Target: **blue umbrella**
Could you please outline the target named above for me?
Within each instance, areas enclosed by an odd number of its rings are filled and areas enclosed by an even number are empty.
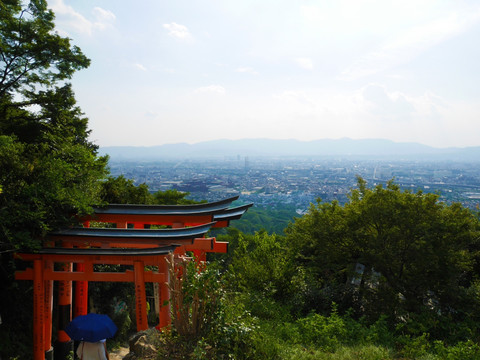
[[[71,321],[65,328],[65,332],[69,335],[71,339],[79,341],[96,342],[108,338],[113,337],[117,330],[117,327],[111,319],[107,315],[91,313],[90,314],[78,316]]]

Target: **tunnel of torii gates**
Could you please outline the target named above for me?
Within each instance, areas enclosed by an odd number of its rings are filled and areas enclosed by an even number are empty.
[[[150,282],[158,284],[156,297],[159,301],[159,329],[170,324],[170,309],[164,302],[169,299],[167,256],[173,253],[175,258],[185,257],[187,251],[191,251],[197,261],[205,261],[207,252],[227,253],[228,242],[217,242],[214,237],[206,238],[205,234],[212,228],[228,227],[231,220],[239,219],[253,204],[231,207],[232,202],[238,199],[238,195],[221,201],[190,205],[125,205],[113,204],[102,207],[95,207],[93,215],[82,219],[84,227],[72,228],[51,233],[46,238],[41,249],[33,253],[17,253],[16,258],[33,263],[33,267],[15,273],[16,280],[33,280],[33,354],[35,360],[46,359],[64,359],[73,348],[73,343],[64,330],[72,318],[72,311],[74,317],[88,313],[88,281],[109,282],[134,282],[136,297],[136,322],[138,331],[148,329],[145,283]],[[52,321],[54,281],[58,281],[58,329],[57,340],[52,348]],[[106,272],[94,271],[94,264],[132,265],[134,269],[123,272]],[[98,228],[89,226],[92,221],[103,223],[115,223],[117,228]],[[158,271],[145,271],[145,266],[156,266]],[[150,229],[150,225],[163,225],[169,228]]]

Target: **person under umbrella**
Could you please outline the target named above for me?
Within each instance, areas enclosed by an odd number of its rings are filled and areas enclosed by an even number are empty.
[[[81,341],[77,349],[77,354],[81,360],[110,360],[106,346],[106,339],[114,336],[117,330],[116,326],[110,318],[106,315],[90,313],[92,314],[77,316],[66,326],[65,331],[72,340]]]

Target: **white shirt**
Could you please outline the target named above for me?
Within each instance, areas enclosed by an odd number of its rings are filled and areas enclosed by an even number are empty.
[[[105,344],[105,339],[95,343],[87,342],[80,342],[80,343],[77,349],[77,355],[80,359],[85,360],[107,360]]]

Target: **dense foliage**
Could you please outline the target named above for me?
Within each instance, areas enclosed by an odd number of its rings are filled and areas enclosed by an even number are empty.
[[[224,312],[232,314],[240,308],[249,310],[238,321],[224,324],[234,334],[240,328],[249,329],[240,339],[231,338],[225,354],[241,359],[427,359],[475,359],[480,357],[479,330],[480,302],[478,280],[478,257],[479,223],[476,215],[456,204],[449,205],[439,202],[437,195],[402,191],[392,180],[385,186],[369,188],[363,179],[359,179],[358,187],[352,190],[347,204],[317,202],[306,215],[296,218],[286,230],[286,237],[262,231],[249,235],[232,228],[218,238],[230,242],[229,255],[211,254],[224,271],[216,279],[223,287],[228,302],[224,304]],[[184,358],[211,359],[212,343],[205,340],[209,333],[199,338],[175,337],[176,350],[179,341],[191,351]],[[163,338],[164,348],[169,349],[172,343]],[[249,350],[237,352],[246,342]]]
[[[225,277],[220,274],[217,264],[211,264],[207,267],[194,261],[185,261],[175,264],[172,255],[169,265],[170,278],[169,285],[171,293],[172,321],[172,326],[159,337],[160,343],[157,359],[184,359],[188,358],[205,359],[219,359],[223,358],[242,359],[254,358],[254,349],[251,345],[255,326],[254,320],[242,306],[229,303],[232,299],[226,291]]]
[[[190,194],[187,192],[181,192],[174,189],[163,191],[158,191],[152,194],[149,189],[147,184],[136,185],[132,179],[128,179],[121,175],[117,177],[110,176],[101,184],[100,197],[102,203],[119,204],[138,204],[175,205],[179,204],[183,205],[199,203],[195,200],[185,199]]]
[[[244,233],[251,234],[263,230],[267,231],[269,233],[283,234],[284,230],[297,214],[294,206],[292,205],[286,204],[282,206],[277,205],[275,209],[255,207],[250,208],[247,213],[244,214],[241,219],[235,220],[233,224],[235,228]]]
[[[0,294],[0,305],[2,320],[0,328],[0,357],[31,352],[31,302],[31,285],[27,282],[13,282],[13,273],[16,265],[11,256],[13,251],[20,249],[30,250],[39,248],[46,232],[75,223],[78,215],[89,213],[92,205],[98,201],[99,182],[106,174],[106,158],[98,157],[96,145],[89,141],[88,121],[77,105],[71,85],[67,82],[75,71],[89,66],[89,59],[66,38],[54,32],[54,14],[47,7],[46,0],[33,0],[29,2],[17,0],[2,0],[0,4],[0,189]]]
[[[370,190],[363,180],[359,179],[358,189],[352,191],[349,202],[342,207],[337,203],[319,203],[311,208],[308,214],[298,219],[287,231],[297,262],[305,271],[310,301],[306,306],[317,311],[325,311],[334,300],[342,309],[353,308],[357,314],[367,316],[374,321],[384,314],[397,324],[403,324],[418,316],[430,319],[434,335],[443,336],[450,332],[445,320],[452,325],[456,322],[472,320],[473,311],[478,307],[478,299],[471,296],[477,286],[479,233],[478,220],[470,211],[457,204],[448,205],[438,202],[438,195],[403,191],[391,180],[385,188],[379,185]]]
[[[77,47],[71,45],[69,39],[60,36],[54,32],[54,15],[47,7],[46,1],[40,0],[32,1],[27,5],[17,0],[0,1],[0,184],[3,190],[0,196],[0,240],[3,251],[18,248],[38,248],[41,237],[50,230],[74,221],[73,215],[87,213],[91,210],[90,205],[96,202],[99,188],[98,180],[105,175],[106,158],[97,157],[97,147],[88,140],[89,131],[87,127],[88,121],[77,106],[71,86],[66,82],[76,70],[88,67],[89,61]]]
[[[231,278],[230,291],[236,295],[236,301],[245,305],[257,319],[258,331],[252,335],[253,340],[261,337],[264,341],[251,341],[258,358],[311,359],[391,359],[400,357],[408,359],[473,359],[480,356],[479,337],[480,304],[478,276],[478,249],[480,237],[478,216],[458,204],[439,203],[437,194],[403,191],[392,180],[385,186],[369,188],[363,179],[359,179],[358,187],[352,190],[348,201],[344,206],[334,202],[313,204],[307,214],[297,218],[286,230],[286,236],[270,235],[264,232],[248,235],[232,229],[220,238],[231,243],[231,256],[223,261]]]

